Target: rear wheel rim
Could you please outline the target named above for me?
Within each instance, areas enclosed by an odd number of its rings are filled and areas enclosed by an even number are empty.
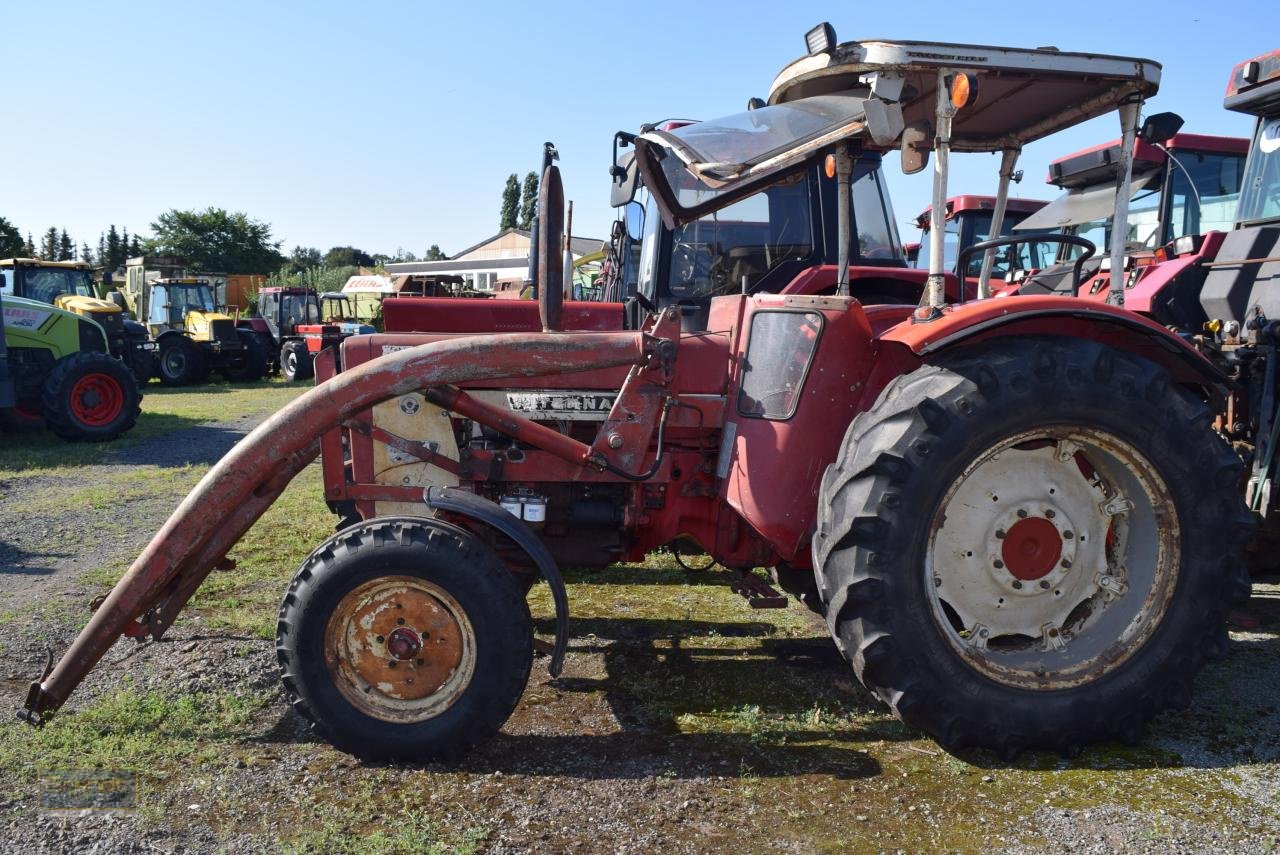
[[[1094,681],[1126,662],[1150,637],[1163,618],[1177,584],[1181,532],[1168,487],[1153,465],[1133,446],[1108,433],[1086,428],[1064,427],[1031,431],[1006,439],[977,457],[950,485],[932,520],[926,555],[924,582],[935,622],[954,651],[978,672],[1000,683],[1026,689],[1065,689]]]
[[[453,705],[470,684],[475,671],[477,643],[472,625],[458,601],[444,589],[421,578],[409,576],[383,576],[360,585],[343,597],[327,622],[324,640],[324,657],[329,676],[345,699],[364,714],[391,723],[416,723],[436,717]]]
[[[95,427],[102,427],[110,424],[118,418],[124,406],[124,393],[118,381],[109,375],[100,373],[92,373],[80,378],[73,385],[70,396],[70,408],[73,416],[83,424]]]

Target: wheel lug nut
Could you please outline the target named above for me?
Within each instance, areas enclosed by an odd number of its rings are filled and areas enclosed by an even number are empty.
[[[1041,580],[1039,584],[1040,588],[1044,589],[1048,589],[1050,587],[1050,583],[1046,580]]]
[[[1068,569],[1072,566],[1070,559],[1062,559],[1061,564],[1062,567]]]
[[[998,569],[1003,568],[1005,564],[1001,560],[997,559],[993,561],[993,566]]]
[[[405,619],[403,618],[398,618],[397,620],[397,624],[400,625],[404,625],[405,623]]]
[[[1051,519],[1055,518],[1056,514],[1054,510],[1048,509],[1045,512],[1045,516],[1047,519]]]
[[[388,661],[388,667],[391,668],[395,668],[397,664],[395,660],[394,659]]]
[[[1069,530],[1064,531],[1062,536],[1066,539],[1074,539],[1074,533]]]
[[[423,658],[419,658],[416,660],[416,664],[421,666],[425,664],[425,659]]]
[[[1006,532],[1002,529],[998,529],[995,534],[997,539],[1002,539],[1006,537]]]
[[[1019,590],[1023,587],[1022,582],[1018,580],[1014,580],[1012,583],[1012,587]]]
[[[1020,518],[1025,518],[1028,516],[1028,512],[1024,509],[1019,509],[1017,512],[1017,516]]]
[[[377,643],[383,643],[384,641],[384,636],[380,635],[379,634],[376,638]]]

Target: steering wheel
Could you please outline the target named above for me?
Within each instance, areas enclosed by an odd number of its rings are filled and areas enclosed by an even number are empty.
[[[678,283],[682,289],[689,288],[696,290],[695,283],[710,280],[711,269],[713,265],[709,253],[694,245],[684,242],[677,242],[673,249],[671,259],[671,283]]]

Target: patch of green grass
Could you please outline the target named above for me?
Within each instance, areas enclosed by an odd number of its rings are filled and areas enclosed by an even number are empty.
[[[243,384],[212,383],[173,390],[152,382],[145,388],[141,416],[133,429],[119,439],[105,443],[70,443],[62,441],[46,431],[5,435],[0,448],[0,480],[62,470],[72,470],[88,464],[127,464],[127,452],[146,440],[203,424],[243,417],[262,417],[274,412],[310,387],[286,384],[283,380],[275,379]]]
[[[155,692],[140,692],[128,684],[78,711],[65,711],[39,729],[17,723],[0,725],[0,768],[32,774],[38,769],[75,769],[108,768],[148,773],[173,768],[175,764],[195,758],[218,756],[225,746],[249,737],[255,719],[270,701],[264,696],[214,693],[166,694]]]
[[[459,829],[433,821],[414,809],[408,809],[385,817],[372,830],[367,823],[352,822],[350,818],[329,815],[318,819],[316,824],[293,839],[281,841],[281,851],[293,855],[361,855],[370,851],[391,855],[463,855],[477,851],[490,832],[484,826],[476,826]]]

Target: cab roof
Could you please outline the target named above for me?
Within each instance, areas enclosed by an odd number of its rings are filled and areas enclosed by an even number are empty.
[[[958,111],[952,123],[952,151],[995,151],[1021,146],[1116,109],[1120,103],[1135,94],[1147,99],[1159,89],[1161,65],[1149,59],[1063,51],[1052,48],[1026,49],[938,42],[872,40],[841,43],[826,52],[809,55],[787,65],[774,79],[767,103],[778,104],[822,94],[845,93],[868,97],[873,91],[872,76],[901,79],[904,84],[899,99],[904,125],[934,122],[938,71],[951,70],[975,74],[979,80],[977,102]]]
[[[1102,180],[1115,181],[1119,168],[1120,139],[1113,140],[1075,152],[1052,161],[1049,167],[1046,183],[1065,188],[1088,185]],[[1250,141],[1245,138],[1179,133],[1160,143],[1169,150],[1244,155],[1248,153]],[[1165,153],[1155,146],[1140,140],[1135,140],[1133,156],[1133,168],[1135,172],[1151,169],[1167,160]]]
[[[0,267],[33,266],[51,268],[58,268],[92,270],[92,265],[82,261],[56,261],[33,258],[10,258],[0,260]]]
[[[996,196],[966,194],[947,198],[945,206],[947,219],[951,219],[960,214],[975,211],[994,211]],[[1033,213],[1048,204],[1047,200],[1016,198],[1009,198],[1006,202],[1006,211],[1010,213]],[[916,218],[915,223],[919,228],[924,229],[928,227],[932,210],[931,204]]]

